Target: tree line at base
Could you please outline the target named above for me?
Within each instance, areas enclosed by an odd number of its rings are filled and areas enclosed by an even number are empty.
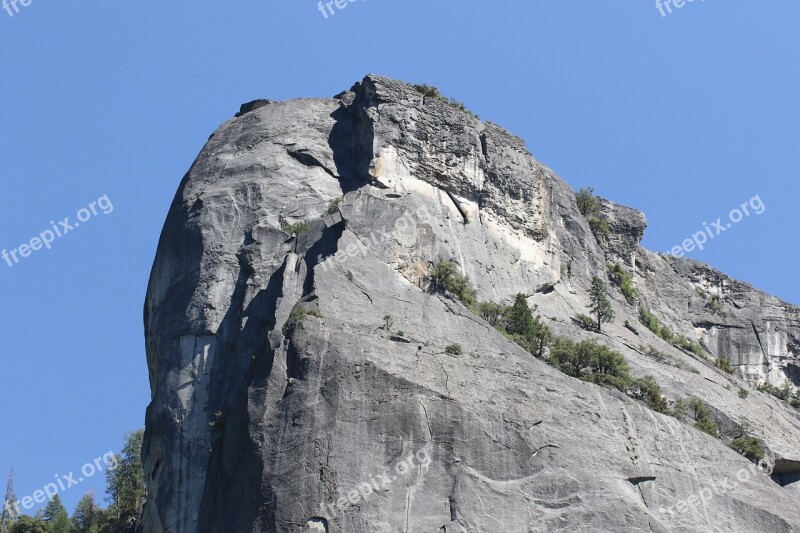
[[[47,505],[32,516],[23,514],[15,516],[14,505],[19,501],[15,492],[13,469],[8,479],[0,522],[0,533],[132,533],[140,529],[142,511],[146,495],[144,473],[141,457],[141,453],[144,430],[139,430],[127,434],[122,452],[116,456],[117,468],[106,470],[107,496],[108,507],[104,508],[97,502],[93,493],[88,493],[81,498],[70,517],[58,494],[48,501]]]

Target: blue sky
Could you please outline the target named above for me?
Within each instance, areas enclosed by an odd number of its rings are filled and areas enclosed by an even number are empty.
[[[799,2],[789,0],[758,2],[712,0],[690,3],[663,18],[653,3],[573,0],[498,1],[358,0],[325,19],[314,0],[210,2],[33,2],[12,16],[0,10],[0,249],[14,249],[41,233],[106,195],[114,211],[80,212],[86,222],[10,267],[0,259],[3,359],[0,368],[0,474],[15,467],[18,497],[25,496],[110,450],[119,451],[124,433],[142,426],[149,393],[142,327],[143,299],[159,233],[179,181],[210,134],[247,100],[335,95],[370,72],[434,86],[526,140],[530,151],[575,187],[593,185],[601,196],[644,210],[650,223],[644,245],[659,252],[669,249],[757,194],[767,209],[749,217],[689,255],[795,303],[800,303],[796,274],[800,252],[796,244],[800,158]],[[103,496],[104,478],[98,475],[61,494],[69,508],[89,489]]]

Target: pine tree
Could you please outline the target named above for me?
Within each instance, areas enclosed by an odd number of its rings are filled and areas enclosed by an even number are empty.
[[[541,316],[534,317],[524,294],[517,294],[514,305],[504,310],[502,320],[506,333],[510,334],[512,339],[535,356],[541,358],[552,340],[552,334],[549,328],[541,322]],[[485,305],[483,311],[491,311]]]
[[[140,523],[143,504],[146,496],[144,470],[141,459],[141,453],[144,433],[143,429],[125,435],[126,442],[121,455],[116,456],[117,466],[107,471],[107,491],[112,503],[109,509],[109,513],[120,527]]]
[[[508,313],[507,326],[508,334],[526,336],[534,326],[534,320],[531,311],[527,303],[526,297],[522,294],[517,294],[515,301]]]
[[[9,533],[16,518],[16,511],[13,506],[17,502],[17,498],[14,487],[14,474],[13,467],[9,473],[5,495],[3,502],[2,514],[0,514],[0,533]]]
[[[90,492],[82,497],[76,506],[72,520],[74,528],[78,533],[88,533],[91,529],[98,521],[100,508],[95,501],[94,497],[94,493]]]
[[[590,298],[591,304],[589,308],[592,314],[597,317],[597,331],[601,333],[602,323],[611,321],[614,317],[614,313],[608,296],[607,289],[604,283],[599,277],[595,276],[592,280],[592,286],[590,292]]]
[[[576,200],[579,211],[587,218],[595,217],[600,214],[600,202],[594,194],[594,190],[593,186],[588,188],[581,188],[577,194],[576,192]]]
[[[539,358],[543,357],[546,349],[553,342],[553,335],[549,327],[542,323],[540,316],[535,316],[533,327],[528,335],[531,353]]]
[[[48,503],[44,509],[43,515],[44,519],[48,526],[49,533],[71,533],[71,524],[68,513],[57,493]]]

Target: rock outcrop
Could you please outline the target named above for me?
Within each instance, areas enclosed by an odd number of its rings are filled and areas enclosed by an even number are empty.
[[[161,237],[144,307],[152,401],[148,409],[144,459],[149,495],[145,510],[146,532],[413,532],[686,531],[791,532],[800,529],[800,415],[784,402],[754,389],[754,384],[800,384],[800,310],[694,261],[662,257],[639,246],[647,222],[640,212],[602,200],[610,235],[599,242],[578,210],[570,187],[527,152],[523,142],[503,129],[395,80],[371,76],[334,98],[250,102],[212,136],[179,186]],[[669,400],[696,395],[706,401],[722,429],[747,420],[750,434],[764,440],[767,456],[760,468],[709,435],[615,391],[571,378],[530,355],[456,300],[428,290],[431,266],[441,259],[455,261],[472,282],[480,300],[507,304],[523,292],[557,336],[597,340],[624,354],[635,375],[653,374]],[[610,261],[618,261],[632,272],[641,296],[633,306],[613,291],[616,320],[599,334],[578,329],[572,317],[586,310],[592,276],[604,276]],[[637,322],[640,304],[677,334],[705,344],[709,353],[702,357],[674,347]],[[738,369],[734,376],[713,366],[720,357]]]

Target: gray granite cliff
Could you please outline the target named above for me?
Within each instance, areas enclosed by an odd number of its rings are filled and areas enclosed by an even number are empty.
[[[251,102],[213,134],[181,183],[164,226],[145,302],[145,331],[152,401],[148,409],[144,458],[149,496],[145,511],[146,532],[327,532],[331,533],[536,532],[800,532],[800,415],[786,403],[754,388],[761,383],[800,385],[800,310],[698,262],[655,255],[639,246],[647,224],[643,213],[602,199],[600,212],[609,225],[609,237],[595,238],[569,186],[528,152],[522,139],[396,80],[371,75],[334,98]],[[472,282],[480,300],[508,304],[522,292],[558,337],[598,340],[623,354],[635,375],[653,374],[669,401],[696,395],[706,401],[722,429],[744,420],[765,445],[766,459],[759,468],[717,439],[615,391],[568,377],[512,342],[455,299],[427,290],[432,265],[442,259],[455,261]],[[591,280],[617,260],[632,273],[641,297],[633,305],[612,290],[616,320],[599,334],[578,328],[573,317],[586,311]],[[637,318],[642,305],[676,333],[708,347],[706,355],[693,355],[651,333]],[[734,375],[714,367],[717,359],[731,361]],[[447,353],[446,346],[461,344],[462,354]]]

